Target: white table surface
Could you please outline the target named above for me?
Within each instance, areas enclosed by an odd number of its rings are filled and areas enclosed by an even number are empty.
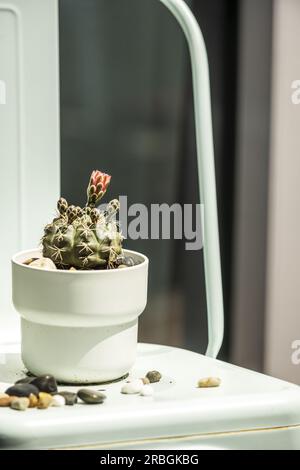
[[[161,382],[153,385],[155,392],[153,397],[132,396],[120,394],[122,382],[88,388],[106,389],[107,400],[101,405],[91,405],[79,404],[72,407],[52,408],[45,410],[30,409],[25,412],[19,412],[6,408],[0,408],[0,448],[113,448],[192,448],[230,447],[232,442],[238,441],[237,446],[259,448],[265,442],[267,446],[276,446],[300,448],[300,387],[288,383],[184,350],[157,345],[139,344],[136,365],[129,376],[138,378],[144,376],[147,371],[155,369],[160,371],[163,376]],[[0,392],[4,391],[9,385],[24,375],[24,368],[20,359],[19,346],[13,344],[0,347]],[[222,380],[221,387],[214,389],[198,389],[196,385],[199,378],[207,376],[219,376]],[[61,390],[75,390],[79,387],[61,386]]]

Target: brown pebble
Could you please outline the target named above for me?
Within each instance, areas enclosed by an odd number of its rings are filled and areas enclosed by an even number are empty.
[[[29,408],[33,408],[37,407],[38,403],[38,399],[36,395],[32,394],[30,394],[28,398],[29,398]]]
[[[203,378],[198,381],[198,388],[212,388],[219,387],[221,383],[221,379],[217,377],[206,377],[208,378]]]
[[[0,394],[2,395],[6,395],[1,397],[0,398],[0,407],[6,407],[10,406],[12,399],[16,398],[15,397],[11,397],[11,396],[4,394]]]
[[[144,385],[146,385],[150,384],[150,380],[146,377],[145,377],[141,378],[141,379]]]
[[[49,394],[44,392],[40,392],[38,396],[38,399],[37,408],[42,409],[46,409],[51,405],[52,399],[52,395]]]
[[[15,410],[21,411],[25,411],[29,406],[29,399],[26,397],[12,397],[12,400],[10,404],[10,407]]]
[[[0,393],[0,399],[3,398],[5,398],[9,396],[8,394],[4,393]]]

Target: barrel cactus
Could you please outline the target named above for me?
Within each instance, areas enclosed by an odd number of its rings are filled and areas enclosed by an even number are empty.
[[[96,208],[100,200],[104,195],[112,177],[97,170],[92,172],[87,190],[87,204],[84,208],[69,205],[65,198],[60,198],[57,204],[58,214],[50,224],[46,225],[42,240],[43,256],[52,260],[58,269],[69,269],[73,268],[86,270],[97,269],[110,269],[118,267],[122,258],[122,237],[115,216],[119,209],[119,201],[115,199],[110,202],[103,212]]]

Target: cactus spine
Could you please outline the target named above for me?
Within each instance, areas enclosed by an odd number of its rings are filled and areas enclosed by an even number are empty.
[[[117,267],[119,258],[122,254],[122,237],[114,216],[119,211],[119,200],[112,200],[103,213],[99,211],[96,206],[105,193],[112,177],[98,171],[92,171],[87,191],[87,205],[83,208],[70,205],[64,198],[60,198],[57,204],[58,213],[52,222],[45,227],[42,240],[43,256],[51,259],[59,269],[73,268],[86,270],[95,269],[111,269]]]

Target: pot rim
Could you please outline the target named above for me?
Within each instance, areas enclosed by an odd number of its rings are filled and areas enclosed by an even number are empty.
[[[13,264],[18,266],[26,270],[32,270],[53,275],[57,275],[66,274],[71,276],[82,275],[113,275],[113,273],[121,275],[122,272],[127,273],[129,269],[131,271],[140,269],[149,265],[149,258],[142,253],[126,249],[123,250],[130,255],[135,255],[143,259],[143,261],[137,265],[120,269],[91,270],[78,270],[74,271],[58,269],[56,270],[47,270],[32,266],[28,266],[17,260],[17,258],[39,252],[42,254],[41,249],[35,248],[36,249],[23,250],[16,253],[12,256],[11,260]]]

